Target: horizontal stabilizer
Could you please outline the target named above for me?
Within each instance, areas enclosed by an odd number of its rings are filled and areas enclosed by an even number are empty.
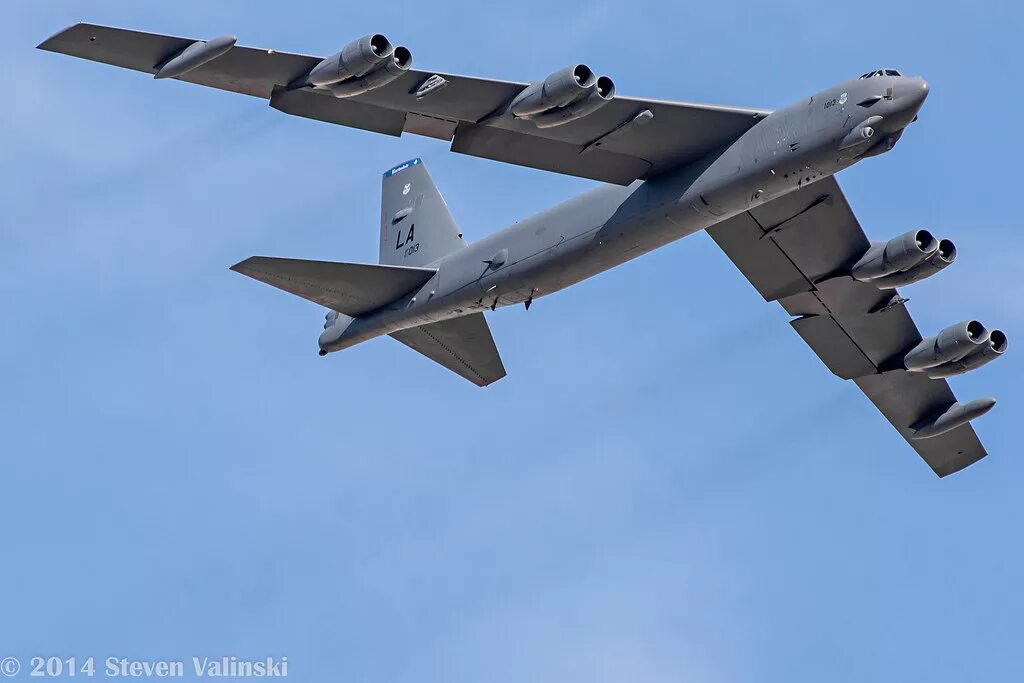
[[[506,372],[483,314],[477,313],[470,315],[394,332],[390,336],[479,386],[486,386],[504,377]]]
[[[426,283],[436,273],[436,269],[382,265],[318,261],[254,256],[230,267],[235,271],[349,316],[359,316],[382,307]]]

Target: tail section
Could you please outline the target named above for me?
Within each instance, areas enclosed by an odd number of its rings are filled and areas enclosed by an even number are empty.
[[[384,172],[382,183],[380,264],[407,266],[425,266],[467,245],[445,202],[421,160],[413,159]]]
[[[254,256],[233,266],[232,270],[327,307],[325,330],[319,341],[322,356],[340,345],[339,340],[355,319],[389,304],[421,287],[437,274],[438,269],[429,265],[467,245],[446,204],[420,159],[414,159],[385,172],[382,183],[380,265],[303,260]],[[478,386],[485,386],[505,377],[505,369],[483,314],[477,313],[392,332],[390,336]]]

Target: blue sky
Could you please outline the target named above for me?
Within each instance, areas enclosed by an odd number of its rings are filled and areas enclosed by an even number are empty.
[[[509,377],[482,391],[386,338],[322,359],[315,354],[321,309],[228,271],[227,266],[253,254],[361,261],[376,260],[380,171],[408,158],[422,156],[470,241],[584,190],[594,184],[448,153],[444,143],[410,136],[399,140],[283,116],[263,102],[35,51],[38,41],[79,19],[198,38],[235,33],[243,44],[326,54],[366,32],[381,31],[412,48],[420,67],[526,81],[578,60],[614,77],[622,94],[776,108],[867,70],[888,65],[926,76],[933,89],[921,116],[894,152],[845,172],[839,178],[867,233],[879,240],[922,225],[956,240],[961,254],[955,267],[907,290],[917,322],[927,332],[972,316],[1008,331],[1013,346],[1024,326],[1018,210],[1023,12],[1016,3],[977,1],[950,11],[909,2],[843,9],[817,2],[368,3],[120,2],[53,1],[5,6],[0,34],[7,93],[0,111],[0,278],[5,324],[0,325],[0,540],[0,656],[288,656],[293,679],[319,681],[899,681],[1019,681],[1024,521],[1020,491],[1021,352],[952,382],[962,399],[996,395],[997,409],[976,423],[991,457],[955,477],[937,479],[853,386],[831,376],[791,329],[781,308],[765,304],[705,234],[695,235],[548,299],[488,316]]]

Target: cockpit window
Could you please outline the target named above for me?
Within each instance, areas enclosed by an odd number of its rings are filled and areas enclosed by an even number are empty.
[[[895,76],[897,77],[902,76],[901,72],[895,69],[881,69],[861,75],[858,79],[867,79],[875,77],[888,76]]]

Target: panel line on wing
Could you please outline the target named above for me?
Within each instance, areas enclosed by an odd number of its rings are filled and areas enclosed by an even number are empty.
[[[831,192],[817,196],[810,204],[783,220],[778,222],[770,229],[752,212],[747,213],[764,234],[762,238],[769,240],[803,277],[811,288],[810,292],[834,322],[836,327],[860,353],[877,374],[880,370],[879,364],[873,360],[867,350],[858,342],[826,300],[821,295],[817,285],[796,259],[779,242],[778,237],[790,222],[807,214],[822,205],[833,206],[834,200]],[[798,332],[802,330],[801,320],[809,316],[795,316],[791,323]],[[846,379],[851,379],[855,376],[837,372],[836,374]],[[808,344],[814,346],[806,335],[801,332]],[[835,372],[835,365],[828,366]]]

